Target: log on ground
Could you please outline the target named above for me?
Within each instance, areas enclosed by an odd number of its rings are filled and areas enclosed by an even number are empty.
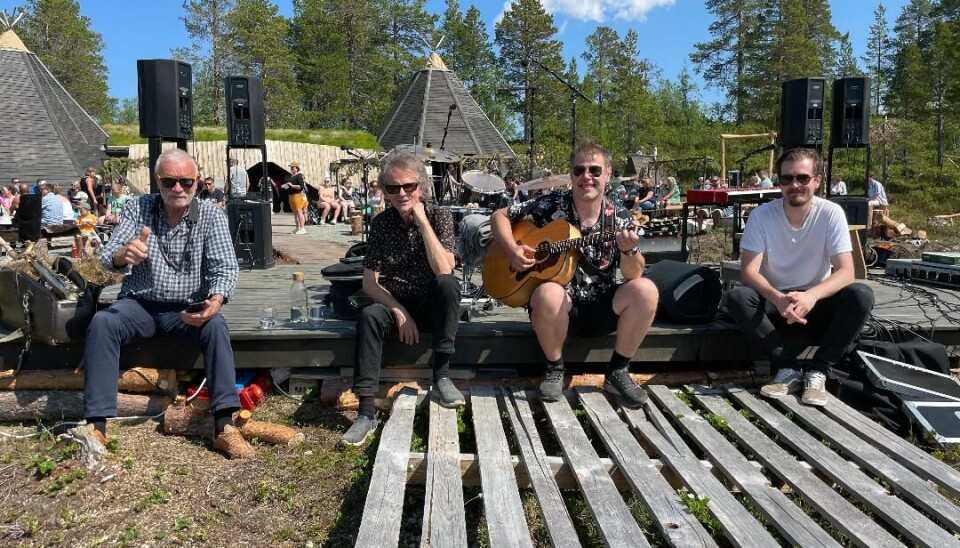
[[[0,371],[0,390],[83,390],[83,372],[79,369],[74,370],[60,369],[58,370],[27,370],[14,374],[14,370],[8,370]],[[118,387],[118,391],[137,393],[152,393],[157,392],[168,393],[175,392],[177,385],[176,370],[145,368],[133,368],[121,372]]]
[[[0,391],[0,421],[54,420],[83,418],[83,393],[79,391],[58,391],[19,390],[15,391]],[[144,395],[119,393],[117,400],[117,417],[151,416],[160,415],[171,401],[168,397],[160,395]]]

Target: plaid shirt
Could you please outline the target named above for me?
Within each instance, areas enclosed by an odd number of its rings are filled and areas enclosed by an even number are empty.
[[[218,293],[228,300],[232,297],[238,274],[238,264],[230,236],[226,214],[212,202],[198,202],[199,214],[197,221],[190,221],[188,212],[176,227],[170,227],[162,213],[162,198],[158,193],[129,199],[124,206],[120,224],[114,230],[109,241],[102,248],[99,256],[102,264],[109,270],[124,273],[124,277],[119,298],[134,297],[151,301],[183,303],[198,302]],[[118,269],[113,264],[113,258],[120,247],[139,237],[143,226],[150,227],[147,259],[135,266],[128,265]]]

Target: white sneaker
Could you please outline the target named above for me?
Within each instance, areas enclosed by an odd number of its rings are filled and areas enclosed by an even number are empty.
[[[771,398],[781,398],[789,394],[795,393],[801,390],[803,382],[803,375],[800,371],[789,368],[781,368],[771,383],[766,385],[761,388],[761,394],[766,397]]]
[[[293,233],[300,235],[305,234],[307,234],[307,230],[304,228],[302,228],[297,230]]]
[[[805,374],[805,385],[801,400],[803,404],[821,407],[827,405],[827,394],[825,387],[826,376],[823,372],[812,371]]]

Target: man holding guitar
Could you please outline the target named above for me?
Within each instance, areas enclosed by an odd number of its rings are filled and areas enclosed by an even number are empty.
[[[464,406],[464,398],[449,378],[449,364],[454,351],[461,295],[457,278],[452,274],[455,266],[453,218],[449,211],[424,201],[425,192],[432,192],[432,182],[421,160],[406,151],[389,155],[377,182],[391,206],[373,219],[364,261],[363,290],[374,303],[362,310],[356,329],[356,363],[353,389],[359,399],[359,414],[353,425],[341,437],[341,444],[353,446],[362,444],[376,428],[374,401],[378,388],[384,337],[396,331],[401,342],[409,345],[418,344],[421,330],[432,328],[434,359],[434,396],[439,404],[448,407]]]
[[[612,172],[612,156],[595,142],[580,143],[572,155],[572,190],[553,193],[495,212],[490,219],[498,249],[509,259],[509,269],[518,279],[549,268],[543,266],[556,261],[544,257],[545,246],[530,247],[528,238],[518,239],[512,230],[511,222],[543,228],[563,220],[575,229],[570,231],[584,236],[561,247],[569,254],[569,246],[576,245],[580,251],[572,253],[571,277],[564,276],[543,281],[532,290],[528,305],[531,322],[546,360],[546,372],[539,388],[540,397],[547,401],[556,401],[562,397],[564,367],[562,349],[569,329],[579,336],[595,336],[617,331],[614,352],[606,371],[604,389],[615,395],[624,407],[640,407],[648,396],[628,375],[629,362],[643,340],[654,318],[659,296],[657,288],[650,280],[642,278],[645,262],[639,250],[640,239],[629,212],[620,204],[604,199],[605,191]],[[624,281],[617,284],[616,271],[618,264]]]

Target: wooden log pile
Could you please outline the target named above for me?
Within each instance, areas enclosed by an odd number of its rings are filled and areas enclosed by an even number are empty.
[[[0,421],[9,421],[79,419],[83,417],[83,371],[74,370],[22,371],[15,375],[12,370],[0,371]],[[118,385],[117,417],[122,417],[159,415],[167,407],[176,393],[177,385],[175,371],[144,368],[134,368],[122,372]]]

